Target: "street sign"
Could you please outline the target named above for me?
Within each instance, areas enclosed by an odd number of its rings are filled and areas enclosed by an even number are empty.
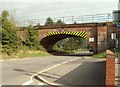
[[[120,21],[120,10],[117,10],[113,11],[113,22],[119,23]]]
[[[89,42],[94,42],[94,38],[89,38]]]
[[[116,39],[116,33],[111,33],[111,39],[114,40]]]
[[[117,28],[120,28],[120,23],[117,23]]]

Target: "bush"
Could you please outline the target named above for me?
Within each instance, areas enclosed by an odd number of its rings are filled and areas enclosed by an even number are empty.
[[[6,53],[10,56],[12,53],[17,51],[21,43],[20,37],[19,37],[17,33],[17,29],[13,21],[11,20],[13,19],[9,19],[8,20],[9,14],[8,12],[4,10],[2,13],[2,30],[1,28],[2,34],[2,52]]]

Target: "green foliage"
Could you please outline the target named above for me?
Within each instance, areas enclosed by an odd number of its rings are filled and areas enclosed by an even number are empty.
[[[49,17],[46,19],[45,26],[47,26],[54,25],[54,24],[53,20]]]
[[[98,54],[93,55],[94,58],[106,58],[106,52],[104,52],[106,51],[102,52]]]
[[[59,25],[65,25],[65,23],[59,19],[60,20],[56,20],[58,21],[54,24]]]
[[[2,25],[2,27],[0,27],[0,39],[3,39],[1,40],[0,40],[1,44],[0,45],[2,48],[2,54],[5,54],[3,55],[5,58],[14,57],[12,56],[17,56],[21,57],[22,54],[24,58],[24,54],[25,56],[26,57],[31,56],[35,56],[46,55],[46,51],[40,44],[39,33],[37,29],[35,29],[31,26],[27,27],[27,34],[26,41],[24,45],[22,45],[22,39],[21,41],[20,37],[17,32],[17,28],[14,20],[14,16],[10,15],[9,14],[7,11],[3,11],[1,16],[0,18],[0,22]],[[31,50],[35,51],[35,53],[33,52],[32,54],[28,52]],[[38,52],[36,51],[41,50],[43,51]],[[26,54],[23,53],[27,52],[26,53]]]
[[[40,43],[39,36],[39,32],[31,26],[30,26],[28,27],[27,28],[27,32],[26,45],[27,46],[31,49],[35,49],[39,50],[40,49],[40,45],[39,41]]]
[[[72,52],[76,50],[77,51],[83,50],[81,51],[86,50],[86,44],[87,46],[86,41],[86,40],[82,38],[76,37],[69,37],[71,38],[67,38],[60,41],[55,44],[54,49],[54,50],[67,51],[72,51]]]
[[[0,45],[2,41],[2,28],[0,26]]]
[[[17,51],[17,50],[19,47],[21,43],[21,41],[17,33],[17,29],[14,23],[13,24],[13,20],[7,18],[9,18],[9,13],[8,12],[4,10],[2,13],[2,31],[1,29],[2,33],[2,52],[7,53],[9,55],[10,55],[14,52]]]
[[[118,59],[119,51],[118,53],[118,48],[113,48],[115,49],[110,49],[114,54],[115,52],[115,55]]]
[[[73,24],[77,24],[76,20]]]
[[[66,24],[62,21],[60,20],[62,19],[58,19],[57,22],[53,22],[52,18],[48,17],[46,20],[45,25],[46,26],[59,25],[64,25]]]
[[[51,55],[46,52],[36,51],[32,51],[28,50],[30,51],[26,51],[19,53],[19,55],[18,56],[22,58],[33,57],[40,57],[45,56],[49,56]]]

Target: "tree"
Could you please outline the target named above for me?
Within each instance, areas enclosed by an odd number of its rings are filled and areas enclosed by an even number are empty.
[[[0,29],[2,26],[2,19],[0,14]]]
[[[4,10],[3,12],[2,10],[2,17],[1,15],[2,23],[2,29],[1,27],[2,31],[2,52],[6,53],[10,56],[13,52],[16,52],[19,47],[21,43],[21,41],[17,33],[17,29],[14,23],[13,24],[13,19],[9,19],[9,15],[8,11]]]
[[[0,25],[0,50],[1,52],[2,44],[1,45],[2,42],[2,29]]]
[[[76,20],[73,24],[77,24]]]
[[[56,50],[55,48],[56,51],[57,49],[59,50],[68,51],[66,50],[70,51],[83,49],[84,51],[86,44],[86,40],[84,38],[76,37],[71,37],[58,41],[55,45]]]
[[[34,49],[39,49],[40,45],[40,43],[38,42],[40,42],[39,38],[39,34],[37,30],[35,29],[30,25],[31,26],[27,27],[27,33],[26,46],[27,46],[31,49],[36,48]]]
[[[65,23],[59,19],[60,20],[56,20],[58,21],[54,24],[59,25],[64,25]]]
[[[0,44],[1,46],[2,38],[2,23],[1,14],[0,16]]]
[[[47,26],[54,25],[54,24],[53,20],[49,17],[46,19],[45,26]]]

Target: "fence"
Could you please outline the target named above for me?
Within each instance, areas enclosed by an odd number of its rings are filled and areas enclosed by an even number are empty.
[[[53,22],[57,22],[57,20],[61,20],[62,21],[66,24],[71,24],[78,23],[76,24],[85,23],[93,23],[98,22],[96,23],[105,22],[112,22],[113,21],[113,17],[112,13],[108,13],[106,14],[100,14],[88,15],[74,16],[60,17],[56,17],[52,18]],[[20,22],[19,20],[17,23],[18,26],[22,26],[26,27],[27,26],[30,24],[32,24],[34,26],[40,24],[40,25],[44,25],[47,18],[43,18],[45,19],[40,19],[26,20]]]

